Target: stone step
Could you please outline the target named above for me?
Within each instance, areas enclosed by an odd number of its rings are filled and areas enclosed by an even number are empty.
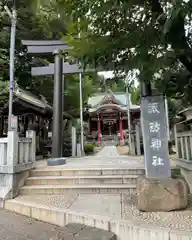
[[[72,223],[79,223],[84,224],[101,229],[113,232],[117,235],[117,240],[161,240],[191,240],[192,233],[190,229],[181,230],[174,228],[171,223],[170,226],[161,227],[153,223],[154,219],[149,222],[147,218],[145,220],[147,221],[137,220],[131,219],[127,220],[116,218],[112,218],[105,215],[101,216],[95,214],[87,213],[89,212],[76,211],[53,206],[49,206],[44,204],[40,204],[19,199],[15,198],[17,199],[7,200],[6,199],[4,207],[6,210],[14,212],[41,221],[49,223],[53,225],[57,225],[63,229],[67,224]],[[91,237],[84,237],[80,239],[87,239],[91,240]],[[100,235],[98,239],[103,239]],[[64,237],[65,240],[69,239]]]
[[[89,168],[81,169],[83,168],[64,169],[60,168],[60,169],[55,168],[47,169],[40,169],[32,170],[31,173],[31,177],[50,176],[100,176],[125,175],[143,175],[145,171],[144,170],[143,168],[139,168],[135,167],[137,168],[102,168],[104,169],[98,168]]]
[[[70,193],[89,194],[89,193],[94,194],[92,193],[102,194],[106,193],[108,194],[125,193],[130,194],[135,193],[136,189],[136,185],[134,184],[113,184],[115,185],[110,184],[111,185],[107,184],[103,185],[41,185],[23,186],[20,190],[20,195],[44,195],[59,194]]]
[[[25,185],[72,185],[81,184],[90,185],[97,184],[95,185],[102,184],[136,184],[137,178],[139,176],[135,175],[123,175],[117,176],[119,175],[115,175],[109,176],[111,175],[107,175],[103,176],[48,176],[34,177],[30,177],[25,181]]]

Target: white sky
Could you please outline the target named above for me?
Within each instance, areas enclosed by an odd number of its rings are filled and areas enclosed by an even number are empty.
[[[100,72],[97,74],[102,75],[106,78],[113,78],[114,76],[113,71],[102,71],[104,72]]]
[[[104,71],[102,72],[98,72],[99,75],[102,75],[106,78],[113,78],[114,76],[114,75],[113,71]],[[138,80],[137,79],[136,77],[134,82],[136,83],[134,84],[136,88],[139,84]]]

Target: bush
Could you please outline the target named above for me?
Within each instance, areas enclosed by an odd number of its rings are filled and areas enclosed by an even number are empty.
[[[175,140],[171,140],[173,141],[169,141],[168,144],[169,154],[173,154],[176,152],[173,151],[173,147],[175,144]]]
[[[88,155],[93,153],[94,151],[94,146],[95,148],[94,144],[87,144],[84,146],[84,150],[85,154],[87,154]]]

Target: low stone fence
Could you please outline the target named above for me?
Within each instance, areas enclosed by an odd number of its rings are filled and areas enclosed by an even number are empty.
[[[183,132],[178,132],[176,135],[176,147],[179,160],[184,161],[192,161],[192,131],[187,131]]]
[[[177,165],[180,167],[181,173],[184,177],[187,183],[188,183],[190,194],[192,194],[192,131],[177,131],[176,125],[175,127],[175,142],[177,157],[178,161]]]
[[[36,158],[35,154],[36,144],[36,139],[35,132],[33,131],[28,131],[26,135],[26,138],[19,138],[17,133],[15,132],[9,132],[7,138],[0,138],[0,173],[12,173],[21,172],[32,168],[35,167]]]
[[[13,131],[10,131],[7,138],[0,138],[0,206],[4,200],[10,198],[14,198],[18,193],[20,187],[24,185],[24,181],[29,175],[29,169],[35,168],[36,162],[36,133],[33,131],[27,131],[26,138],[19,138],[18,133]]]

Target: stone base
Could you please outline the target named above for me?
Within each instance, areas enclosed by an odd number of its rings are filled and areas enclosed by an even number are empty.
[[[125,145],[125,141],[124,140],[120,140],[120,144],[121,146]]]
[[[137,191],[138,195],[137,200],[137,208],[142,211],[149,212],[153,212],[164,211],[164,212],[182,209],[186,208],[188,204],[188,187],[186,182],[182,179],[170,179],[162,180],[164,179],[159,180],[155,179],[148,179],[144,176],[138,178],[137,185]]]
[[[50,158],[49,160],[48,158],[47,165],[50,166],[55,166],[62,165],[66,164],[66,158]]]
[[[81,240],[102,240],[115,240],[117,239],[115,234],[111,232],[101,229],[93,227],[88,226],[83,224],[75,223],[69,223],[69,224],[65,226],[66,232],[69,234],[66,237],[70,237],[66,239],[64,235],[60,237],[64,237],[60,239],[65,239],[74,240],[72,239]]]
[[[192,164],[190,163],[185,163],[181,162],[183,163],[179,163],[179,165],[181,172],[182,175],[185,179],[189,187],[190,194],[192,194]]]
[[[24,186],[25,180],[30,176],[30,172],[27,170],[20,173],[8,174],[10,173],[1,173],[0,176],[0,184],[1,182],[0,191],[0,208],[2,208],[4,204],[4,201],[8,199],[12,199],[18,196],[20,188],[23,186]]]

